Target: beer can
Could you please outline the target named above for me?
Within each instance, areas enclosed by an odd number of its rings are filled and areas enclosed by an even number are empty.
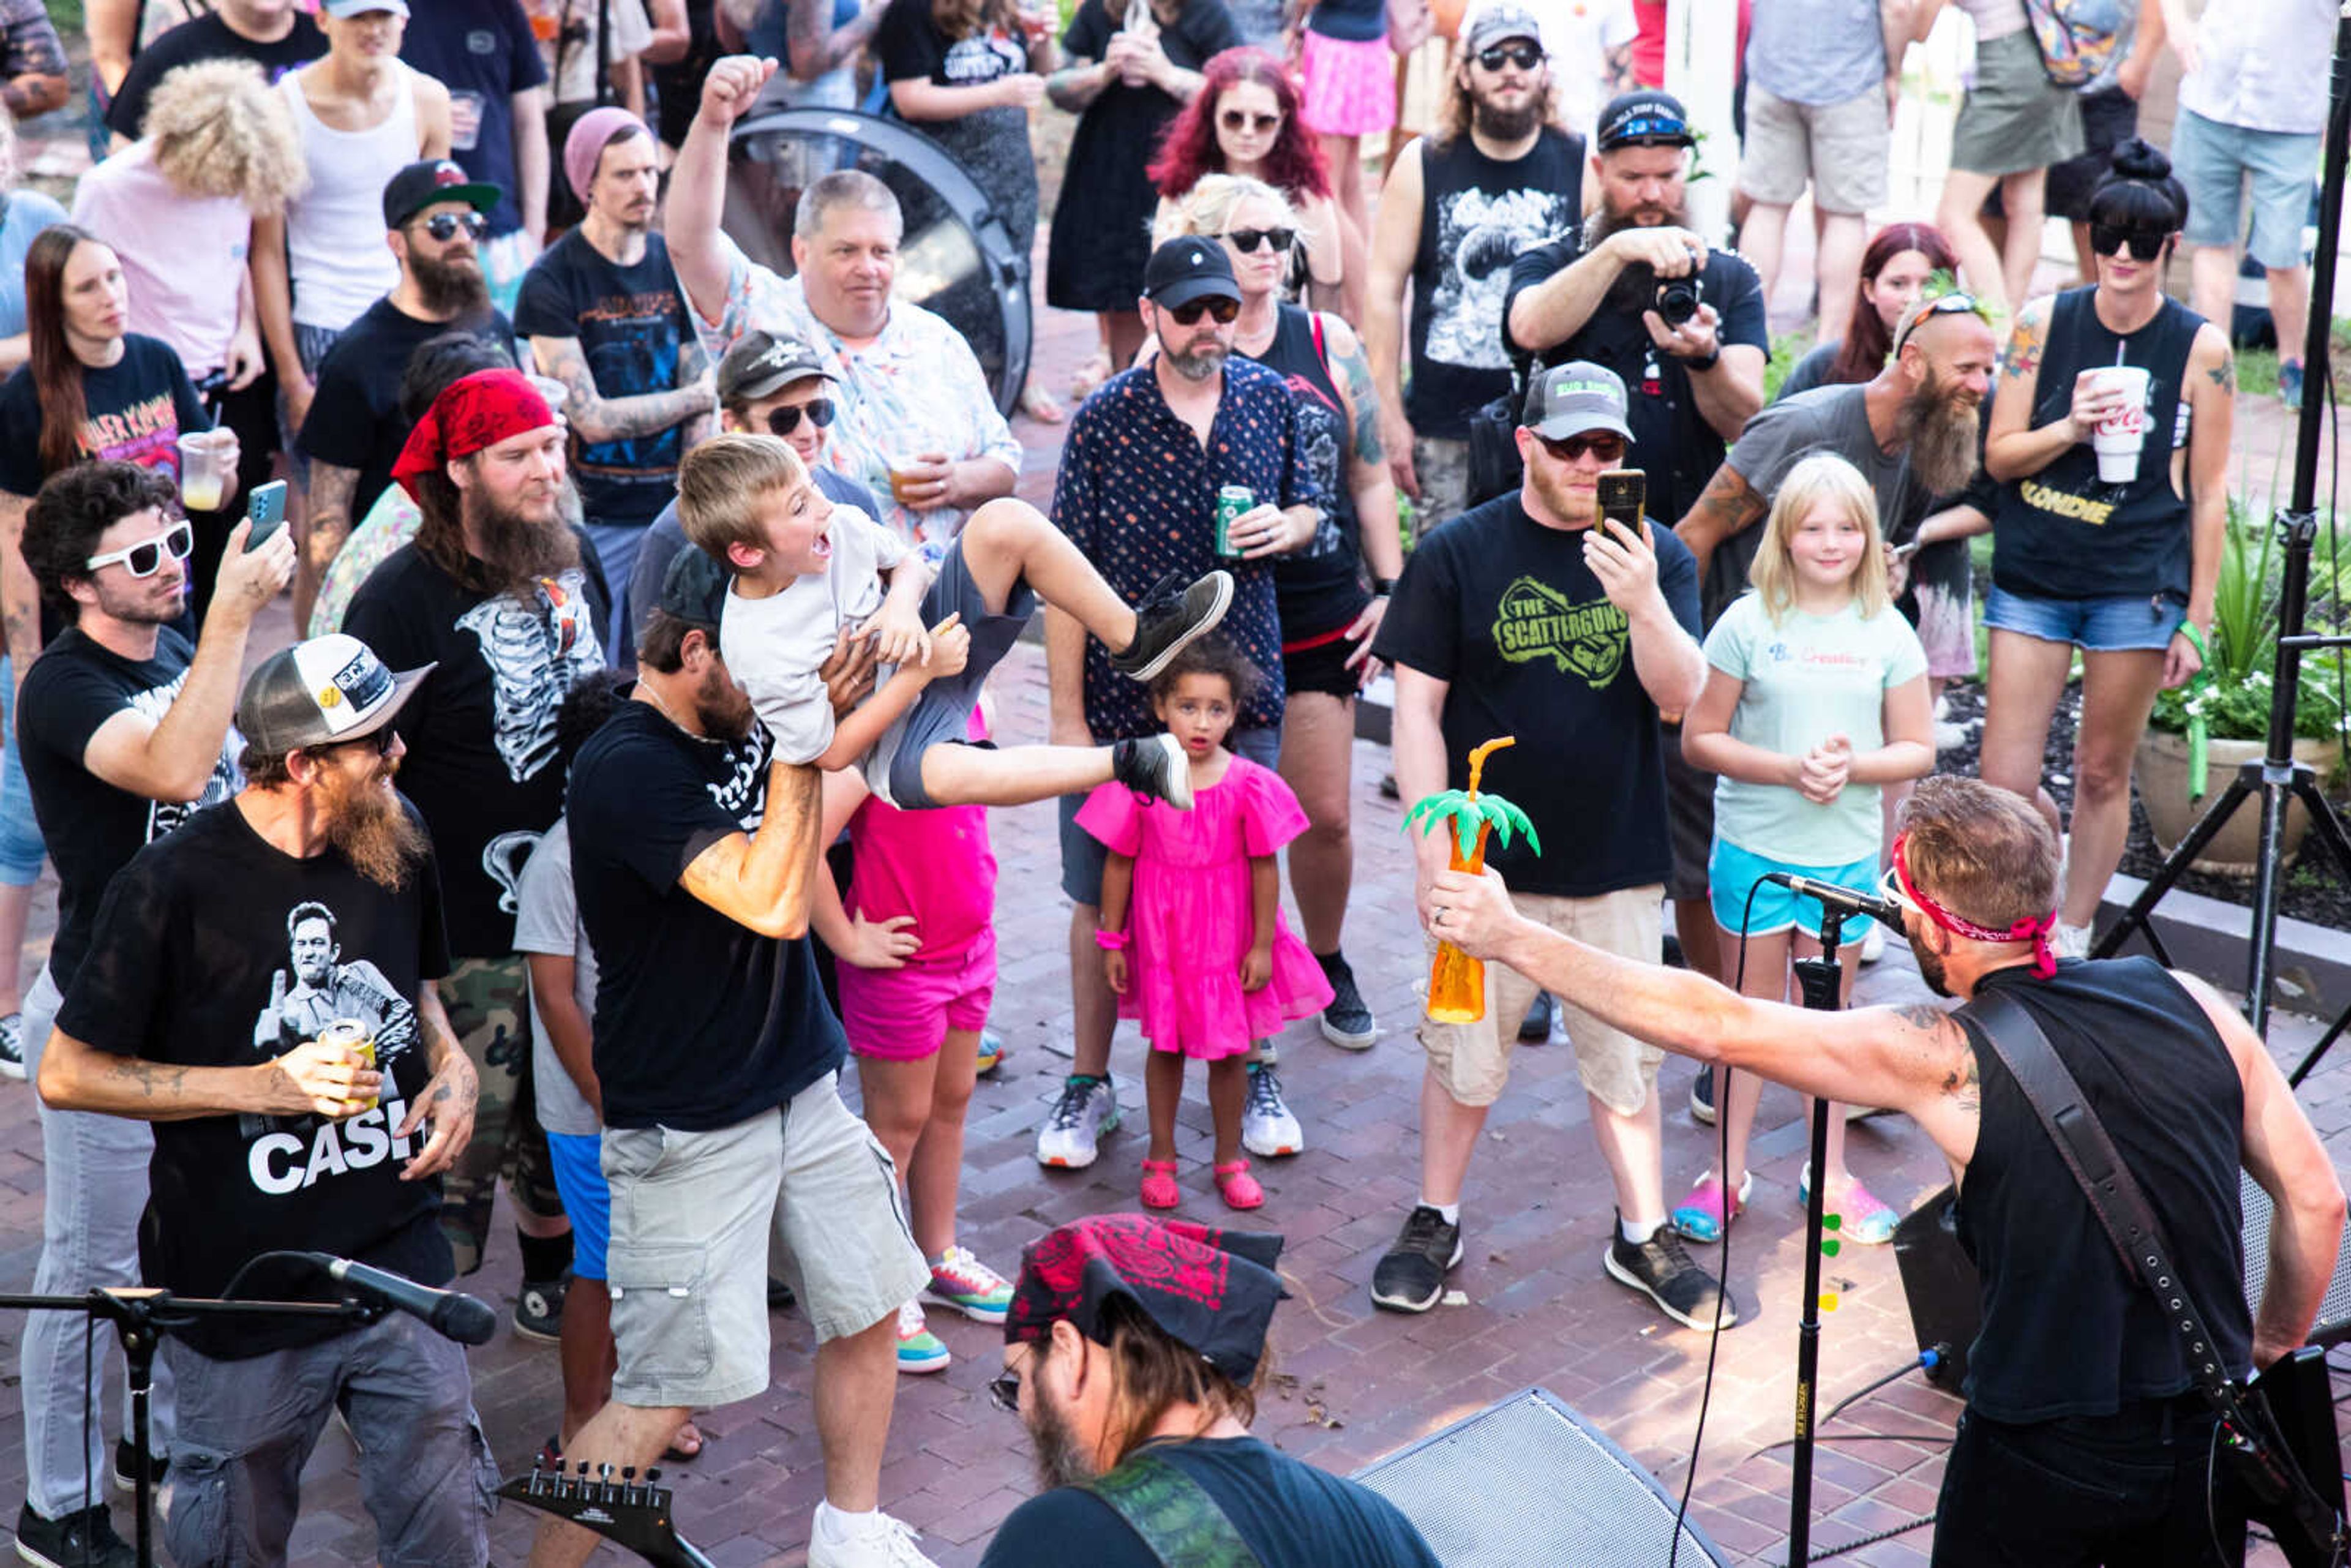
[[[1252,508],[1255,504],[1253,490],[1243,486],[1224,486],[1217,493],[1215,518],[1214,552],[1218,560],[1233,561],[1242,559],[1240,551],[1232,544],[1231,526],[1237,518]]]
[[[347,1047],[357,1051],[368,1068],[376,1068],[375,1042],[371,1026],[360,1019],[346,1018],[335,1019],[320,1031],[319,1038],[321,1044]],[[380,1104],[380,1097],[371,1097],[363,1102],[349,1102],[353,1113],[374,1109]]]

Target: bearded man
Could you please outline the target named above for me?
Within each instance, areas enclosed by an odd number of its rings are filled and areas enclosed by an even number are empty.
[[[44,1110],[158,1123],[141,1259],[144,1281],[187,1298],[221,1297],[238,1278],[250,1296],[335,1300],[330,1282],[284,1264],[247,1265],[277,1249],[324,1251],[438,1285],[453,1274],[435,1177],[468,1143],[476,1095],[475,1071],[455,1040],[432,981],[448,968],[436,865],[423,828],[392,789],[403,747],[392,724],[434,674],[428,666],[396,675],[361,642],[340,633],[280,651],[253,673],[237,705],[245,789],[136,854],[113,880],[41,1062]],[[493,1467],[473,1408],[464,1351],[413,1317],[395,1313],[361,1326],[340,1316],[200,1318],[175,1329],[163,1346],[178,1391],[178,1443],[162,1542],[175,1562],[194,1565],[287,1563],[303,1465],[332,1407],[343,1410],[360,1454],[361,1486],[386,1563],[483,1564]],[[373,1065],[349,1044],[310,1039],[256,1061],[256,1019],[272,1005],[291,915],[312,906],[331,911],[344,963],[367,964],[414,1008],[421,1044]]]
[[[557,710],[574,680],[603,664],[609,597],[588,543],[564,507],[566,433],[527,377],[508,369],[465,375],[442,391],[418,423],[392,470],[422,513],[417,537],[385,559],[355,593],[344,626],[402,667],[436,666],[398,725],[410,754],[403,781],[447,866],[444,900],[454,967],[440,987],[453,1027],[483,1079],[480,1137],[451,1176],[442,1218],[462,1273],[478,1268],[487,1238],[495,1184],[504,1172],[516,1202],[525,1281],[515,1321],[522,1333],[555,1337],[571,1247],[543,1134],[523,1100],[529,1063],[526,961],[515,951],[516,883],[531,849],[563,810],[564,772],[556,757]]]

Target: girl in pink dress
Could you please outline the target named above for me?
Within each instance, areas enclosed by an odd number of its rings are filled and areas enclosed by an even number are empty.
[[[1207,1061],[1215,1138],[1214,1176],[1228,1207],[1255,1209],[1265,1197],[1239,1149],[1247,1089],[1245,1056],[1255,1040],[1271,1036],[1290,1020],[1316,1015],[1331,999],[1331,988],[1304,944],[1288,930],[1280,912],[1277,852],[1308,826],[1298,800],[1278,775],[1226,749],[1222,744],[1257,674],[1228,640],[1213,636],[1192,644],[1169,664],[1151,684],[1155,713],[1183,746],[1190,764],[1195,805],[1188,813],[1142,800],[1122,785],[1103,785],[1087,800],[1076,821],[1109,849],[1097,938],[1122,1017],[1137,1019],[1151,1048],[1146,1076],[1150,1146],[1143,1162],[1142,1203],[1156,1209],[1176,1206],[1175,1125],[1188,1057]]]

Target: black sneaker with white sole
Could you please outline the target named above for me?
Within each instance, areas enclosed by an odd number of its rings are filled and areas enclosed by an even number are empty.
[[[115,1531],[106,1507],[102,1504],[51,1521],[41,1518],[27,1503],[23,1506],[16,1527],[16,1557],[39,1568],[137,1568],[136,1551]]]
[[[1544,1043],[1552,1037],[1556,1009],[1555,1000],[1550,993],[1539,991],[1530,1005],[1518,1028],[1517,1038],[1521,1043]]]
[[[1171,734],[1163,734],[1118,741],[1113,745],[1113,780],[1149,799],[1163,800],[1177,810],[1190,810],[1193,805],[1190,766],[1180,741]]]
[[[1715,1100],[1715,1074],[1710,1067],[1702,1066],[1693,1082],[1688,1094],[1688,1110],[1694,1121],[1710,1126],[1717,1124],[1718,1113]]]
[[[27,1077],[27,1069],[24,1058],[23,1017],[20,1011],[0,1017],[0,1075],[21,1081]]]
[[[118,1440],[114,1449],[112,1479],[118,1488],[126,1493],[135,1490],[136,1482],[135,1467],[138,1450],[128,1437]],[[151,1456],[151,1483],[159,1488],[163,1484],[170,1468],[168,1456],[158,1457]]]
[[[1348,1050],[1367,1050],[1377,1040],[1378,1033],[1374,1017],[1363,998],[1348,961],[1342,953],[1315,956],[1333,992],[1332,999],[1322,1011],[1320,1024],[1322,1033],[1329,1042]]]
[[[1443,1292],[1445,1275],[1462,1260],[1463,1250],[1459,1224],[1447,1221],[1440,1211],[1427,1205],[1417,1205],[1410,1213],[1395,1243],[1376,1266],[1372,1284],[1372,1298],[1375,1306],[1398,1312],[1425,1312],[1436,1306]]]
[[[1611,1243],[1604,1257],[1604,1270],[1614,1281],[1648,1296],[1664,1313],[1687,1328],[1709,1332],[1718,1326],[1717,1303],[1720,1303],[1719,1327],[1729,1328],[1740,1320],[1735,1299],[1689,1257],[1679,1236],[1670,1224],[1661,1224],[1647,1242],[1636,1246],[1624,1239],[1620,1213],[1611,1229]]]
[[[550,1281],[523,1281],[512,1317],[512,1326],[519,1336],[544,1343],[559,1343],[570,1274]]]
[[[1147,682],[1156,675],[1176,653],[1220,622],[1231,602],[1235,584],[1229,573],[1217,569],[1186,586],[1176,573],[1162,579],[1136,611],[1136,633],[1127,648],[1112,655],[1113,668],[1138,681]]]

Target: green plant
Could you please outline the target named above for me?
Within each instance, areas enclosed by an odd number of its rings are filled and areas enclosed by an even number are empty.
[[[1776,335],[1771,340],[1764,383],[1764,400],[1767,404],[1776,399],[1782,385],[1796,365],[1813,346],[1812,336],[1802,331]]]
[[[2276,653],[2283,558],[2268,520],[2252,515],[2240,497],[2228,502],[2227,540],[2221,558],[2205,676],[2158,694],[2148,724],[2157,730],[2184,735],[2199,716],[2212,738],[2257,739],[2266,736]],[[2341,650],[2304,655],[2296,693],[2294,734],[2304,738],[2342,737],[2346,732],[2344,696],[2347,673]],[[2309,631],[2339,629],[2351,568],[2341,568],[2330,550],[2314,555],[2309,589]]]

